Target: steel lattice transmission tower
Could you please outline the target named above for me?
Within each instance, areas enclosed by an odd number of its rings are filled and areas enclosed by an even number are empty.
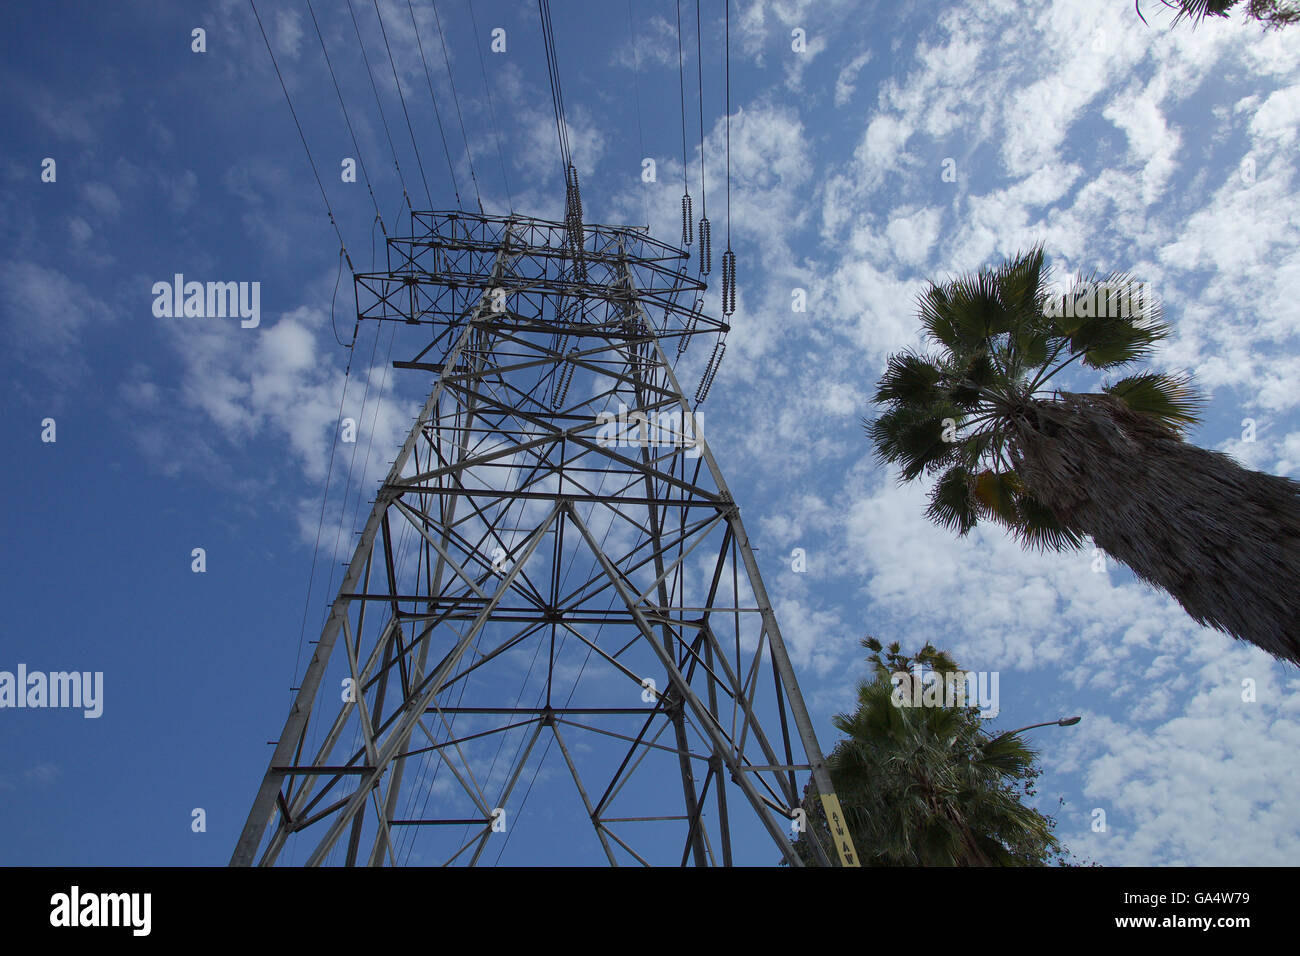
[[[530,861],[696,864],[799,861],[789,842],[809,771],[835,824],[840,809],[739,514],[664,351],[664,342],[680,350],[693,335],[716,339],[727,327],[701,313],[703,284],[684,272],[685,253],[631,228],[448,212],[412,214],[413,237],[388,239],[388,272],[354,276],[360,319],[416,325],[423,348],[400,367],[432,373],[437,380],[378,493],[235,850],[232,865],[282,863],[288,845],[305,864],[494,863],[517,829],[542,831],[517,845]],[[847,836],[815,853],[857,865]]]

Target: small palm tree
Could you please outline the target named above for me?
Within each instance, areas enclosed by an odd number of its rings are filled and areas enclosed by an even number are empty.
[[[899,465],[903,482],[938,474],[926,514],[937,523],[964,536],[984,518],[1000,523],[1029,548],[1062,551],[1081,547],[1088,538],[1147,582],[1170,593],[1196,621],[1255,644],[1278,658],[1300,663],[1300,482],[1243,468],[1229,457],[1185,442],[1182,429],[1197,422],[1200,402],[1185,376],[1141,371],[1084,394],[1047,390],[1052,379],[1074,363],[1099,371],[1115,371],[1149,355],[1154,345],[1169,334],[1158,303],[1128,276],[1088,277],[1062,296],[1051,291],[1041,245],[1007,263],[928,288],[920,297],[920,319],[936,355],[907,351],[891,356],[874,398],[887,411],[866,425],[880,461]]]
[[[1300,22],[1300,4],[1295,0],[1246,0],[1246,15],[1267,27],[1277,29],[1289,24]],[[1197,26],[1207,17],[1227,17],[1242,0],[1160,0],[1164,5],[1179,10],[1173,21],[1175,25],[1183,19],[1189,19]],[[1146,22],[1140,7],[1140,0],[1135,0],[1135,6],[1140,17]]]
[[[941,674],[958,673],[950,658],[928,646],[913,659],[900,655],[895,642],[883,661],[881,644],[870,636],[861,643],[872,651],[873,675],[859,684],[857,710],[834,717],[834,724],[845,736],[828,756],[828,766],[861,862],[869,866],[1003,866],[1044,865],[1067,856],[1052,832],[1053,821],[1022,802],[1036,777],[1035,754],[1017,734],[985,735],[977,709],[957,706],[899,706],[894,698],[897,673],[910,673],[913,664],[922,662]],[[826,839],[830,835],[811,792],[803,805],[813,808],[808,819]]]

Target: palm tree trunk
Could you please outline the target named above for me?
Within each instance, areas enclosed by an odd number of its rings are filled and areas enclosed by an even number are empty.
[[[1253,643],[1276,657],[1300,664],[1300,482],[1243,468],[1227,456],[1191,445],[1153,419],[1135,412],[1110,395],[1062,393],[1061,401],[1032,401],[1017,419],[1011,450],[1016,469],[1030,492],[1075,532],[1091,535],[1097,546],[1132,569],[1138,577],[1169,592],[1197,622]]]

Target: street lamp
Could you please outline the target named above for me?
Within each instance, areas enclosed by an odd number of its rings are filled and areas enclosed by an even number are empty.
[[[1003,732],[1009,734],[1017,734],[1027,730],[1033,729],[1046,726],[1073,726],[1081,721],[1081,716],[1073,716],[1069,717],[1064,717],[1054,721],[1033,724],[1008,732]]]

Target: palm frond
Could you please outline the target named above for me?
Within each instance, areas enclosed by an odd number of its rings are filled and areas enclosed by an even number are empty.
[[[1143,373],[1126,377],[1104,387],[1103,391],[1121,400],[1130,409],[1155,419],[1176,432],[1181,432],[1186,426],[1197,424],[1201,421],[1199,412],[1204,407],[1204,399],[1198,395],[1188,376],[1162,373]]]
[[[900,466],[902,481],[911,481],[923,474],[933,473],[954,462],[959,456],[959,443],[944,440],[945,418],[960,422],[963,412],[954,406],[938,405],[933,410],[899,406],[890,409],[866,426],[876,450],[876,457],[883,464],[896,464]]]
[[[952,321],[949,309],[949,296],[945,288],[932,282],[920,296],[918,302],[918,317],[930,340],[949,349],[958,349],[962,343],[957,330]]]
[[[947,397],[941,383],[944,377],[943,369],[932,359],[912,351],[906,351],[889,356],[886,370],[879,381],[874,401],[878,403],[888,402],[923,407],[941,402]]]
[[[1240,0],[1163,0],[1166,6],[1178,9],[1173,21],[1174,25],[1186,18],[1191,20],[1194,25],[1199,25],[1206,17],[1228,17],[1232,9]]]
[[[1028,250],[1019,254],[1012,260],[1003,264],[997,271],[999,295],[1004,310],[1018,319],[1041,314],[1045,273],[1044,245],[1040,241]]]
[[[1020,523],[1020,516],[1015,500],[1019,492],[1023,490],[1023,486],[1015,472],[996,472],[991,469],[987,469],[975,476],[972,490],[975,499],[981,507],[982,515],[987,515],[1010,529],[1016,529]]]
[[[965,536],[978,522],[979,514],[971,493],[970,474],[963,466],[957,465],[949,468],[937,482],[931,492],[925,515],[944,528],[954,531],[960,536]]]
[[[1171,330],[1164,320],[1162,307],[1145,286],[1135,283],[1126,275],[1115,275],[1101,282],[1091,278],[1076,285],[1066,309],[1075,313],[1075,318],[1065,317],[1055,320],[1057,327],[1068,336],[1070,354],[1081,354],[1084,364],[1096,369],[1112,368],[1149,357],[1156,344],[1169,336]]]
[[[1021,520],[1016,530],[1017,537],[1023,544],[1041,551],[1051,550],[1059,552],[1079,549],[1083,544],[1084,540],[1082,535],[1062,523],[1053,511],[1029,493],[1021,493],[1016,501]]]

